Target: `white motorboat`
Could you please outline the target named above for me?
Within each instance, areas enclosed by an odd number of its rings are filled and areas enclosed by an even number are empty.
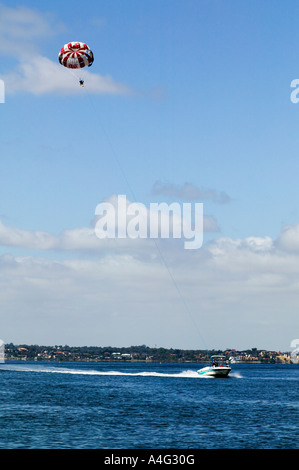
[[[214,377],[223,378],[227,377],[231,370],[231,368],[226,361],[226,360],[225,356],[215,355],[211,357],[212,361],[210,365],[201,369],[200,369],[196,372],[201,376]]]

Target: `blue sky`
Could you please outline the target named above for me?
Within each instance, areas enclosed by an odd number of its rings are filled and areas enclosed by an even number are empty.
[[[189,348],[255,347],[288,350],[291,341],[299,336],[298,313],[299,210],[297,188],[299,136],[299,105],[290,100],[292,79],[299,78],[298,1],[267,0],[127,0],[71,2],[10,1],[0,3],[0,77],[5,83],[5,103],[0,103],[0,296],[1,336],[4,342],[77,345],[90,344],[124,346],[136,344]],[[189,252],[172,240],[158,240],[159,248],[149,240],[98,240],[94,235],[93,224],[96,204],[122,194],[148,206],[152,202],[190,202],[190,190],[194,196],[191,202],[204,202],[204,244],[200,250]],[[92,48],[95,58],[93,66],[84,72],[85,88],[79,87],[77,79],[57,62],[58,52],[68,41],[84,41]]]

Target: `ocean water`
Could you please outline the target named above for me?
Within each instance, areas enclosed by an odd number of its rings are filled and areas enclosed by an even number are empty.
[[[226,379],[204,378],[197,375],[196,371],[203,364],[108,363],[71,363],[7,362],[0,365],[0,420],[1,426],[0,449],[299,449],[299,365],[233,364],[230,377]]]

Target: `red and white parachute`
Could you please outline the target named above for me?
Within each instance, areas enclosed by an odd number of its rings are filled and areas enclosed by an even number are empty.
[[[80,42],[70,42],[64,45],[61,50],[58,57],[60,63],[64,66],[71,69],[78,69],[82,68],[86,66],[91,66],[94,60],[93,53],[87,44]]]

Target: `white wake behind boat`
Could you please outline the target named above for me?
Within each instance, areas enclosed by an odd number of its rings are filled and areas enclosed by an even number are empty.
[[[211,357],[212,361],[210,365],[201,369],[200,369],[196,372],[201,376],[214,377],[223,378],[227,377],[231,370],[231,367],[227,364],[225,356],[215,355]]]

